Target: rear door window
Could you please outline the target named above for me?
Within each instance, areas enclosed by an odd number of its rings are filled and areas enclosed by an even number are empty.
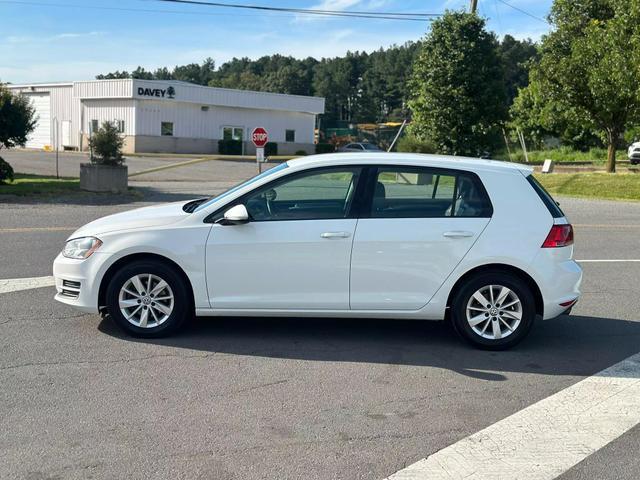
[[[371,218],[428,218],[451,217],[490,217],[492,213],[491,203],[478,177],[472,173],[416,167],[379,167],[376,173],[371,204],[369,213]]]

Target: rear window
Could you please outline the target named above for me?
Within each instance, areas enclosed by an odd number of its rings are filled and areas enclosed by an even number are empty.
[[[543,202],[554,219],[555,218],[560,218],[565,216],[563,212],[560,208],[558,204],[552,197],[536,179],[533,175],[527,176],[527,180]]]

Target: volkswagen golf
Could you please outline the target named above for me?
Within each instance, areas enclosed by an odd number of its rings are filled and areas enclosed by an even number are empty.
[[[101,218],[84,226],[71,235],[53,265],[58,301],[90,313],[106,312],[125,332],[138,337],[161,337],[177,331],[191,316],[254,316],[351,317],[450,321],[463,339],[484,349],[505,349],[523,340],[537,319],[551,319],[569,311],[579,298],[582,269],[573,259],[573,228],[559,207],[525,166],[488,160],[415,154],[356,153],[312,156],[283,163],[215,197],[142,208]]]

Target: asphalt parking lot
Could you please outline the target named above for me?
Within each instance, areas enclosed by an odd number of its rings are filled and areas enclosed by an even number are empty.
[[[537,324],[529,338],[508,352],[481,352],[462,344],[444,322],[320,319],[203,318],[194,320],[183,334],[167,339],[143,341],[125,337],[108,321],[97,315],[84,315],[53,301],[53,286],[0,293],[0,474],[0,478],[43,478],[378,479],[386,477],[640,352],[640,300],[637,294],[640,271],[639,259],[640,203],[559,199],[576,230],[576,258],[584,261],[583,297],[570,315]],[[152,188],[155,194],[124,203],[102,202],[89,198],[56,201],[0,200],[0,292],[3,279],[50,276],[52,261],[73,229],[97,217],[159,201],[186,199],[209,191],[213,193],[253,173],[255,165],[224,162],[207,165],[207,172],[182,170],[180,178],[140,179],[140,186]],[[570,468],[545,478],[580,479],[640,479],[640,427],[634,426]]]

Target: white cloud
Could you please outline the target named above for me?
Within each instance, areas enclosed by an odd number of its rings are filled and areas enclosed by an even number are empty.
[[[104,34],[104,32],[96,31],[93,31],[89,32],[72,32],[62,33],[54,35],[51,39],[55,39],[76,38],[90,36],[96,36]]]
[[[370,0],[366,1],[360,0],[322,0],[322,1],[308,8],[313,10],[346,11],[355,7],[357,7],[358,11],[376,11],[388,5],[388,0]],[[310,15],[300,14],[295,16],[293,22],[300,22],[318,20],[326,20],[335,19],[335,17],[331,15]]]
[[[96,31],[92,31],[88,32],[65,32],[46,37],[28,36],[7,36],[4,41],[9,44],[23,44],[44,43],[57,40],[72,39],[104,35],[106,32]]]
[[[344,10],[354,6],[361,3],[361,0],[323,0],[323,1],[311,7],[311,9],[322,10]]]

